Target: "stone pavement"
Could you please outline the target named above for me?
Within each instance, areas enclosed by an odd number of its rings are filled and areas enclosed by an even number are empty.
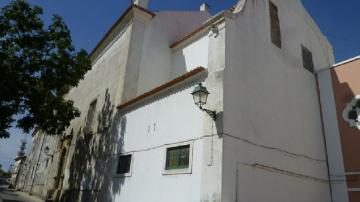
[[[44,201],[34,196],[30,196],[29,194],[22,192],[15,191],[11,189],[8,189],[8,185],[5,179],[0,177],[0,202],[42,202]]]

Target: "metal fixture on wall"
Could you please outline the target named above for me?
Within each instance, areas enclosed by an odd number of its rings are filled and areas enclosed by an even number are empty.
[[[191,94],[192,94],[194,102],[199,108],[200,109],[205,112],[215,121],[216,121],[216,111],[209,110],[203,107],[207,102],[208,95],[210,94],[206,88],[206,87],[203,86],[202,83],[199,83],[195,88]]]
[[[219,28],[216,26],[218,25],[212,24],[210,28],[211,31],[214,35],[215,33],[215,39],[219,34]]]
[[[343,112],[343,119],[349,123],[351,127],[355,127],[359,129],[360,131],[360,96],[356,96],[351,102],[347,104],[347,106]]]

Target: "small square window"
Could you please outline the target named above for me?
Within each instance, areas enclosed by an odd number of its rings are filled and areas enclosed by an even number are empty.
[[[130,154],[126,155],[122,155],[118,157],[118,162],[116,172],[117,175],[129,174],[130,172],[132,156],[133,155]]]
[[[189,159],[190,149],[190,145],[183,145],[185,146],[180,146],[171,148],[167,148],[166,155],[166,165],[165,169],[167,170],[178,169],[185,169],[189,167]]]

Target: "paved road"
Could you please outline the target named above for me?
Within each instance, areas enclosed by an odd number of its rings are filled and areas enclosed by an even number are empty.
[[[5,179],[0,177],[0,202],[42,202],[42,200],[40,200],[32,196],[30,196],[25,193],[12,191],[13,190],[8,189],[8,185]]]

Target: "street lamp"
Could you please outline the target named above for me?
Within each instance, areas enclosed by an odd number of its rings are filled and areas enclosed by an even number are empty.
[[[216,121],[216,111],[212,111],[204,108],[203,107],[207,102],[208,95],[210,94],[206,88],[206,87],[203,86],[202,83],[199,83],[195,88],[191,94],[192,94],[194,102],[199,108],[200,109],[205,112],[215,121]]]

